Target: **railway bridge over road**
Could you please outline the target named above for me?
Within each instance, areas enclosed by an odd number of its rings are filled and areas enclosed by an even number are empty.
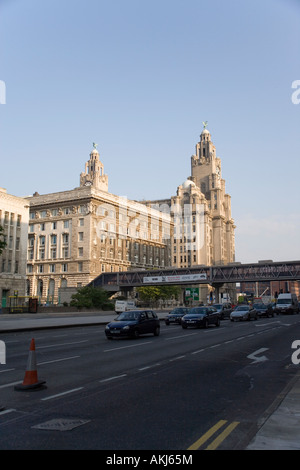
[[[174,268],[150,270],[135,270],[122,272],[108,273],[103,273],[94,279],[89,285],[96,287],[101,287],[108,291],[114,292],[131,290],[135,287],[143,286],[164,285],[190,285],[209,284],[218,289],[225,283],[255,282],[264,281],[277,281],[300,280],[300,261],[273,262],[271,261],[259,261],[261,262],[248,264],[232,263],[228,265],[212,266],[206,266],[202,265],[194,267],[184,268]]]

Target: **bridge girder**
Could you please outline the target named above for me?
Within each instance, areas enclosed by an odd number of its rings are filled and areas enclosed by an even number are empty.
[[[287,262],[274,262],[217,266],[200,266],[178,269],[174,268],[153,270],[149,271],[143,270],[129,271],[113,273],[103,273],[92,281],[90,285],[101,287],[111,291],[120,290],[125,288],[155,285],[190,285],[208,284],[220,287],[221,284],[227,283],[275,281],[300,280],[300,261],[289,261]],[[193,280],[196,276],[197,280]]]

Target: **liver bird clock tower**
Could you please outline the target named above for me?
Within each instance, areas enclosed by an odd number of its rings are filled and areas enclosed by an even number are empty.
[[[108,191],[108,175],[104,175],[104,164],[100,161],[100,157],[99,153],[97,149],[97,144],[93,143],[93,149],[90,154],[90,159],[86,162],[85,167],[85,172],[82,172],[80,176],[80,186],[92,186],[100,190],[104,191]]]
[[[234,234],[235,225],[231,215],[231,197],[225,191],[225,181],[221,175],[221,159],[216,156],[216,149],[211,139],[211,135],[207,128],[207,123],[205,121],[203,130],[200,136],[200,140],[196,145],[196,153],[191,158],[191,179],[201,191],[205,198],[208,204],[210,224],[212,233],[211,247],[212,249],[212,264],[226,264],[235,261]]]

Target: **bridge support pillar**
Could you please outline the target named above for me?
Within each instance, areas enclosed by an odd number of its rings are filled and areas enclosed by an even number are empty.
[[[134,289],[134,287],[125,287],[127,288],[122,288],[121,292],[123,296],[127,298],[131,298],[131,295]]]
[[[212,283],[211,286],[213,287],[214,291],[215,303],[219,303],[220,299],[220,290],[223,286],[223,283]]]

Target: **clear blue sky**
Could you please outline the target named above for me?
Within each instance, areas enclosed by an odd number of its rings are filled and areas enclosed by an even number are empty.
[[[202,121],[206,121],[222,165],[222,175],[226,182],[226,190],[232,197],[232,215],[236,224],[236,260],[243,262],[255,262],[262,259],[300,260],[300,104],[292,103],[292,83],[300,78],[300,0],[84,0],[0,0],[0,79],[6,84],[6,104],[0,104],[0,142],[1,170],[0,185],[11,194],[25,196],[37,191],[41,194],[67,190],[79,186],[79,177],[95,141],[109,179],[109,192],[138,200],[170,197],[191,173],[190,160],[202,130]]]

